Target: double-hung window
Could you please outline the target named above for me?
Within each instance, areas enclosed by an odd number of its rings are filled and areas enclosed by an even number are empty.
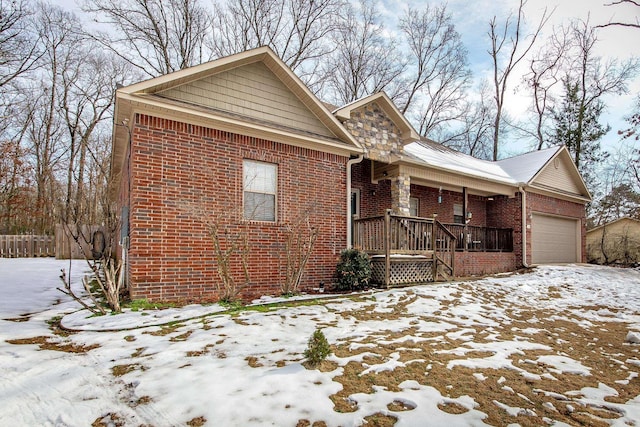
[[[454,204],[453,207],[453,213],[454,223],[457,224],[465,224],[465,219],[463,211],[463,205],[461,204]]]
[[[277,165],[269,163],[247,160],[243,160],[243,210],[244,220],[276,222],[276,217],[277,170]]]
[[[419,199],[411,196],[410,201],[410,205],[409,212],[410,216],[417,217],[419,216]]]

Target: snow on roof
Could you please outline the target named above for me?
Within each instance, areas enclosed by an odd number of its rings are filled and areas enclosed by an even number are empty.
[[[509,184],[528,183],[555,154],[560,148],[554,147],[517,156],[495,162],[476,158],[428,140],[417,141],[404,147],[405,153],[414,159],[432,166],[469,175]]]
[[[434,142],[423,140],[406,145],[404,148],[405,153],[417,160],[432,166],[452,171],[466,174],[509,184],[515,184],[518,182],[502,169],[498,163],[490,161],[479,159],[463,153],[456,151]]]
[[[562,147],[555,146],[543,150],[535,151],[498,161],[497,164],[511,177],[518,182],[529,182],[551,159]]]

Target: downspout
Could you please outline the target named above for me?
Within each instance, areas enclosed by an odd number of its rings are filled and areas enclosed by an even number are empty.
[[[347,212],[347,248],[352,248],[352,229],[351,194],[351,188],[352,176],[351,178],[352,165],[362,162],[364,158],[364,154],[360,154],[357,158],[351,159],[347,162],[346,173],[346,190]]]
[[[132,186],[131,177],[131,158],[132,130],[129,126],[129,119],[125,118],[121,123],[115,123],[115,126],[119,126],[124,127],[127,133],[126,166],[125,170],[127,175],[122,177],[127,179],[127,191],[126,206],[121,208],[120,215],[120,234],[121,258],[122,262],[121,269],[121,273],[119,277],[119,285],[123,288],[128,287],[128,254],[130,243],[129,234],[130,236],[130,221],[131,191]],[[126,214],[126,225],[124,217]]]
[[[518,189],[522,196],[521,203],[521,224],[522,246],[522,265],[526,268],[530,267],[527,261],[527,214],[526,216],[527,208],[527,201],[526,192],[520,183]]]

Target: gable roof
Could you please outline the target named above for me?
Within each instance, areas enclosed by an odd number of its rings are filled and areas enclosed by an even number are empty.
[[[351,117],[351,112],[368,104],[375,102],[382,108],[385,113],[398,128],[401,132],[401,137],[405,145],[421,138],[418,133],[399,110],[386,93],[381,91],[377,93],[361,98],[334,110],[333,113],[336,117],[342,120],[349,120]]]
[[[282,84],[288,88],[306,108],[315,115],[322,124],[341,142],[358,147],[356,140],[343,128],[339,122],[308,88],[274,52],[269,47],[265,46],[218,59],[125,87],[117,90],[117,97],[122,100],[126,100],[136,97],[142,101],[148,99],[158,101],[151,96],[166,93],[172,89],[207,78],[211,76],[252,64],[261,63],[265,65]],[[212,115],[221,111],[212,111]]]
[[[566,146],[561,145],[498,161],[501,167],[519,182],[527,185],[531,190],[565,196],[585,202],[591,200],[591,196]]]
[[[476,158],[449,148],[429,140],[424,139],[404,146],[404,152],[407,156],[406,160],[436,169],[481,180],[512,187],[525,187],[530,191],[551,194],[579,202],[590,201],[591,197],[565,146],[553,147],[543,150],[535,151],[495,162]]]
[[[515,180],[522,183],[529,183],[551,159],[561,147],[551,147],[546,149],[531,152],[504,159],[497,161],[498,165]]]
[[[273,140],[289,144],[310,147],[318,150],[346,155],[362,153],[362,149],[356,140],[281,59],[268,47],[262,47],[205,63],[131,85],[117,90],[114,115],[112,160],[111,173],[111,194],[115,195],[122,171],[130,135],[127,125],[137,112],[150,112],[154,115],[250,136]],[[260,111],[250,108],[241,108],[240,102],[233,108],[221,101],[219,94],[228,93],[231,100],[242,92],[243,85],[239,85],[221,88],[219,93],[198,98],[184,95],[201,84],[201,94],[216,86],[215,78],[227,74],[242,78],[237,71],[250,66],[260,80],[255,86],[243,93],[248,96],[275,87],[280,97],[266,95],[262,97],[272,104],[263,106]],[[276,110],[280,112],[281,121],[276,120]],[[295,119],[287,120],[287,114],[295,115]],[[245,104],[255,104],[245,100]]]
[[[382,91],[330,111],[331,106],[321,102],[269,47],[262,47],[219,59],[135,84],[117,90],[114,117],[110,188],[110,195],[115,197],[124,166],[130,135],[129,123],[136,113],[145,113],[249,136],[263,138],[347,156],[364,153],[363,148],[341,122],[350,119],[354,110],[375,102],[401,132],[402,156],[392,163],[403,162],[426,182],[441,182],[454,176],[458,185],[476,189],[481,194],[513,194],[513,187],[526,186],[528,191],[535,191],[581,202],[589,201],[591,197],[566,147],[546,149],[495,162],[483,160],[455,151],[429,140],[422,139],[389,97]],[[255,94],[265,92],[257,98],[266,104],[255,103]]]

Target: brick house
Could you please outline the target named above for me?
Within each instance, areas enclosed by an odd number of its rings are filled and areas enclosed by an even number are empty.
[[[250,245],[249,272],[252,283],[243,290],[244,299],[277,292],[284,276],[285,242],[289,227],[303,212],[319,233],[300,288],[308,291],[322,283],[331,284],[340,250],[355,244],[373,255],[378,281],[386,285],[468,275],[501,272],[536,263],[584,261],[585,204],[591,198],[565,147],[548,149],[496,162],[477,160],[420,137],[387,96],[381,92],[339,108],[321,102],[269,48],[263,47],[220,59],[119,89],[116,95],[110,195],[121,206],[121,243],[131,297],[155,300],[210,301],[218,299],[216,259],[203,217],[214,217],[225,236],[245,231]],[[243,266],[232,260],[230,268],[239,274]]]

